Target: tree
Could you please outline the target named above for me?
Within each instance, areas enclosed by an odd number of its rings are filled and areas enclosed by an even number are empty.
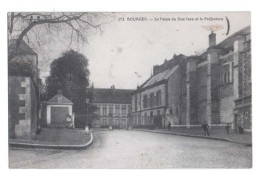
[[[18,51],[22,40],[26,39],[26,43],[35,50],[39,53],[39,49],[40,50],[44,48],[43,46],[50,43],[50,40],[60,40],[65,36],[69,48],[72,43],[87,42],[87,37],[90,32],[94,32],[98,31],[102,32],[102,25],[109,22],[113,21],[114,17],[113,13],[103,13],[71,12],[56,12],[42,13],[32,12],[28,13],[24,12],[12,12],[8,14],[8,45],[10,44],[12,39],[16,39],[16,49],[12,50],[15,52],[9,53],[8,59],[11,60],[17,55],[16,51]]]
[[[63,53],[62,56],[54,60],[51,64],[50,76],[46,80],[47,94],[48,100],[56,94],[58,90],[62,90],[62,94],[66,97],[70,99],[74,104],[73,108],[75,113],[80,113],[78,114],[86,113],[86,98],[89,98],[87,94],[87,90],[86,90],[89,85],[89,77],[88,62],[87,58],[83,55],[73,50],[70,50]]]

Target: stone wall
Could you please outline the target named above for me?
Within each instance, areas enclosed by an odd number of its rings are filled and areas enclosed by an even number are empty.
[[[28,139],[33,137],[36,133],[37,128],[38,110],[38,106],[36,94],[35,90],[35,86],[33,83],[32,79],[30,77],[14,76],[9,76],[8,85],[9,93],[8,91],[9,103],[9,135],[10,137],[23,138]]]
[[[198,121],[197,110],[198,112],[198,85],[197,83],[198,79],[197,75],[197,71],[191,71],[190,73],[190,77],[189,81],[190,85],[190,94],[189,92],[190,98],[190,124],[196,124],[200,123]]]
[[[198,67],[198,101],[198,106],[197,119],[199,124],[205,123],[203,122],[207,119],[206,117],[206,113],[207,95],[207,66],[205,63],[205,65]],[[205,60],[204,62],[206,62]]]
[[[167,100],[168,102],[169,116],[167,116],[172,118],[171,123],[174,124],[180,124],[180,115],[181,97],[181,84],[182,78],[181,73],[181,69],[180,67],[169,77],[168,82],[168,98]]]

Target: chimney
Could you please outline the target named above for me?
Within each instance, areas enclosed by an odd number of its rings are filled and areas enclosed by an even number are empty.
[[[114,91],[115,87],[114,84],[113,86],[112,84],[111,89],[113,89]]]
[[[216,45],[216,34],[212,31],[210,35],[209,36],[209,47],[212,47]]]
[[[155,76],[158,72],[159,74],[159,65],[154,65],[153,68],[153,73]]]

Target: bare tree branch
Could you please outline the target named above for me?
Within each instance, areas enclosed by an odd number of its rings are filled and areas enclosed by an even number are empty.
[[[52,32],[51,28],[56,28],[56,33],[62,32],[64,24],[67,28],[65,30],[71,29],[70,36],[69,46],[71,45],[75,36],[76,43],[80,41],[84,42],[82,43],[87,42],[87,33],[92,30],[89,28],[97,29],[101,30],[101,25],[106,24],[106,22],[102,22],[98,24],[93,23],[93,20],[98,23],[98,18],[99,16],[93,13],[81,12],[74,13],[70,12],[45,13],[41,13],[35,12],[29,13],[11,12],[8,16],[8,25],[9,41],[12,39],[16,39],[15,47],[14,51],[18,51],[20,46],[21,42],[26,35],[28,40],[30,38],[28,34],[35,29],[39,32],[34,34],[38,40],[37,35],[41,35],[41,26],[47,25],[45,30],[49,32],[48,34],[51,36]],[[13,52],[15,53],[9,54],[9,61],[15,57],[17,53]]]

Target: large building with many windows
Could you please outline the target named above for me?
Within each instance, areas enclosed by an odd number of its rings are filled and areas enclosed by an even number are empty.
[[[163,127],[170,122],[174,126],[184,126],[189,127],[194,126],[198,126],[205,121],[211,126],[218,125],[232,124],[232,128],[235,129],[240,126],[246,130],[251,131],[251,45],[251,37],[250,26],[249,26],[233,34],[218,44],[216,44],[216,35],[213,31],[209,35],[209,46],[206,51],[199,55],[193,56],[176,55],[169,61],[165,60],[163,64],[154,66],[153,71],[153,75],[132,93],[132,110],[131,121],[134,126],[154,125],[159,127]]]
[[[132,109],[131,124],[134,126],[146,126],[155,125],[158,127],[164,127],[169,120],[166,116],[166,113],[173,113],[173,111],[177,113],[179,112],[178,100],[180,92],[181,80],[181,75],[183,70],[181,68],[186,57],[187,56],[181,55],[173,57],[175,58],[169,61],[165,60],[164,64],[160,66],[154,66],[153,75],[145,82],[135,90],[132,94]],[[174,108],[168,108],[172,106]]]
[[[131,92],[134,90],[122,89],[117,89],[113,86],[112,85],[110,89],[98,88],[93,88],[93,97],[92,104],[97,107],[96,113],[99,117],[93,121],[92,124],[93,127],[107,127],[111,126],[114,128],[126,128],[128,124],[128,121],[131,109]]]

